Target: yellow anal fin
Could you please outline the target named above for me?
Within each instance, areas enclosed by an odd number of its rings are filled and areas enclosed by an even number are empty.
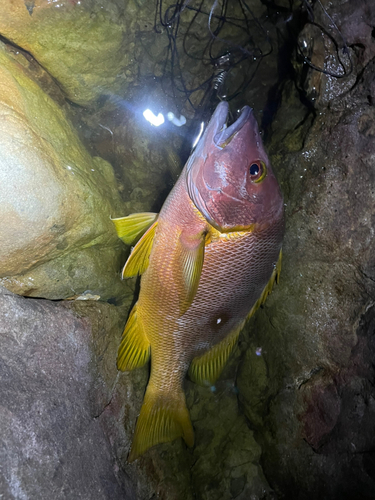
[[[248,314],[247,319],[250,319],[261,305],[263,305],[266,300],[268,296],[272,291],[274,283],[277,282],[278,284],[281,270],[282,254],[282,250],[280,250],[278,260],[272,273],[271,277],[269,281],[263,290],[260,296]]]
[[[129,452],[128,462],[132,462],[145,452],[149,448],[157,444],[171,441],[181,436],[189,447],[194,446],[194,433],[186,403],[185,396],[182,390],[173,394],[163,394],[149,384],[137,422],[136,428],[130,453]]]
[[[204,355],[194,358],[190,366],[188,374],[192,381],[203,386],[210,386],[214,384],[219,377],[231,353],[237,342],[243,323],[241,325],[227,335],[227,337],[217,344],[206,353]]]
[[[181,233],[180,244],[178,248],[178,253],[179,271],[181,279],[180,296],[180,315],[184,314],[188,309],[193,301],[198,288],[204,260],[205,240],[206,236],[204,232],[195,236],[187,236]]]
[[[124,371],[132,370],[132,369],[143,366],[149,359],[150,355],[150,344],[145,334],[141,323],[137,317],[137,305],[136,303],[131,312],[125,327],[118,352],[117,361],[117,366],[119,370]]]
[[[132,251],[123,269],[122,274],[122,278],[128,278],[143,274],[147,268],[149,263],[149,256],[151,251],[156,228],[158,223],[156,220],[154,223],[147,231],[138,242]]]
[[[276,283],[279,283],[281,270],[282,264],[282,250],[281,248],[279,255],[278,260],[276,264],[275,271],[276,269],[276,274],[275,279]]]
[[[154,213],[146,212],[144,213],[138,213],[132,214],[128,216],[120,218],[111,218],[115,226],[117,234],[122,241],[129,245],[133,244],[136,240],[140,238],[147,230],[156,220],[159,214]]]

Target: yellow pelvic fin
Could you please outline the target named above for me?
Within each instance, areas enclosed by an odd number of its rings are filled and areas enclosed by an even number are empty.
[[[263,290],[260,296],[252,308],[250,312],[247,317],[247,319],[250,319],[261,305],[263,305],[266,300],[268,296],[272,291],[274,283],[277,282],[278,284],[281,270],[282,254],[282,250],[280,250],[278,260],[272,273],[271,277],[269,281]]]
[[[151,251],[156,228],[158,223],[159,222],[155,221],[138,242],[132,251],[123,269],[122,274],[122,278],[128,278],[143,274],[147,268],[149,263],[149,256]]]
[[[184,440],[189,447],[194,446],[194,433],[186,403],[185,396],[182,389],[178,392],[166,394],[160,393],[157,388],[149,385],[147,388],[143,404],[139,415],[128,461],[132,462],[145,452],[149,448],[157,444],[171,441],[182,436]]]
[[[219,377],[224,367],[228,360],[231,353],[237,342],[239,335],[244,323],[244,321],[241,325],[227,335],[227,337],[213,347],[206,353],[201,356],[194,358],[190,366],[188,374],[192,381],[200,385],[207,386],[213,385]]]
[[[131,245],[144,234],[149,227],[157,220],[158,214],[156,213],[144,212],[146,213],[138,213],[132,214],[128,216],[120,218],[111,218],[115,226],[117,234],[127,245]]]
[[[181,233],[178,259],[182,282],[180,300],[180,311],[181,315],[187,311],[194,299],[198,288],[204,260],[205,239],[205,233],[202,233],[193,237],[187,237]]]
[[[124,371],[132,370],[132,369],[143,366],[148,360],[150,356],[150,344],[145,334],[141,323],[137,317],[137,305],[136,303],[131,312],[125,327],[118,352],[117,361],[117,366],[119,370]]]

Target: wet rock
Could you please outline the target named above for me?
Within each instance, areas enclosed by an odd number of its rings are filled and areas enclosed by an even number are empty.
[[[138,22],[140,14],[136,6],[132,2],[100,1],[93,0],[89,2],[73,0],[62,0],[58,2],[51,2],[47,0],[39,0],[27,2],[14,2],[10,0],[3,0],[0,16],[0,34],[34,56],[38,61],[60,84],[71,101],[84,105],[101,96],[117,94],[136,74],[134,63],[135,42],[134,37],[134,24]]]
[[[149,373],[149,367],[120,374],[116,382],[114,372],[107,380],[106,387],[113,387],[111,399],[102,412],[99,418],[120,467],[123,468],[136,485],[137,498],[150,498],[154,495],[166,500],[181,498],[223,499],[229,500],[235,497],[241,500],[246,500],[251,497],[269,499],[273,498],[271,490],[259,464],[260,448],[248,428],[244,417],[238,410],[236,390],[234,386],[235,369],[238,361],[238,354],[228,367],[222,380],[212,389],[200,387],[187,381],[187,401],[196,435],[196,446],[192,449],[187,448],[182,439],[153,447],[135,462],[127,465],[127,459],[136,422],[141,405]],[[98,350],[98,359],[104,358]],[[108,356],[108,348],[104,357]]]
[[[357,74],[357,58],[354,50],[348,47],[337,50],[337,46],[331,37],[323,33],[320,28],[312,24],[307,24],[299,35],[299,45],[302,53],[305,58],[304,63],[310,66],[303,86],[307,97],[316,108],[327,106],[332,101],[347,93],[355,85]]]
[[[191,384],[189,398],[194,400],[191,410],[191,414],[196,433],[196,445],[194,451],[195,461],[192,467],[192,479],[196,497],[213,500],[218,498],[228,500],[235,498],[242,500],[253,498],[272,499],[272,490],[264,476],[260,463],[261,455],[261,448],[255,439],[254,434],[248,427],[246,418],[239,410],[237,397],[238,393],[235,383],[235,368],[238,361],[233,358],[232,365],[227,366],[227,371],[216,385],[208,390],[204,388]]]
[[[0,299],[1,346],[0,381],[1,402],[0,407],[2,442],[0,448],[0,494],[9,499],[28,498],[48,499],[53,494],[57,498],[114,499],[150,498],[155,495],[163,499],[192,498],[223,499],[274,498],[259,465],[260,448],[249,431],[243,415],[238,412],[234,377],[238,354],[226,370],[226,374],[213,391],[188,383],[188,400],[197,439],[197,447],[190,451],[180,440],[155,447],[130,466],[126,460],[148,376],[148,368],[118,374],[115,362],[118,345],[128,309],[102,303],[75,301],[62,303],[18,297],[1,288]]]
[[[106,299],[116,295],[121,296],[125,289],[120,282],[118,272],[121,260],[121,248],[110,219],[119,206],[119,199],[111,166],[99,157],[92,158],[83,147],[61,109],[39,87],[22,64],[22,55],[12,56],[2,44],[0,50],[0,113],[1,117],[0,164],[0,283],[11,291],[23,295],[58,299],[88,292]]]
[[[88,321],[79,317],[61,304],[16,296],[0,287],[0,340],[1,348],[0,371],[0,423],[1,433],[0,456],[0,496],[6,500],[32,498],[47,499],[52,497],[58,499],[74,498],[88,500],[93,499],[136,499],[131,481],[122,471],[118,471],[110,452],[107,441],[97,416],[105,397],[101,396],[99,390],[103,385],[102,378],[98,373],[91,327]],[[100,306],[96,305],[97,323],[103,325]],[[112,306],[102,306],[104,315]],[[107,320],[106,325],[110,331],[111,322]],[[117,322],[112,320],[112,327]]]
[[[120,113],[104,105],[95,115],[86,114],[83,118],[85,126],[95,131],[89,139],[93,150],[110,161],[116,173],[116,177],[119,181],[119,189],[125,204],[118,216],[141,211],[159,211],[161,206],[177,179],[183,166],[177,153],[181,150],[182,143],[185,136],[189,137],[187,127],[179,128],[167,121],[160,127],[156,127],[150,124],[143,116],[143,111],[150,109],[156,113],[160,112],[166,117],[172,106],[170,101],[163,93],[158,84],[154,84],[152,88],[148,88],[138,91],[129,99],[137,102],[137,106],[130,109],[123,109]],[[97,128],[98,114],[100,126]]]
[[[374,9],[370,0],[366,0],[359,3],[347,1],[339,2],[316,2],[310,11],[309,20],[301,32],[298,39],[299,53],[303,57],[304,72],[300,66],[299,70],[303,73],[303,86],[308,98],[316,108],[321,108],[334,105],[340,105],[340,98],[348,92],[355,84],[358,76],[369,62],[375,56],[375,40],[373,34],[373,27],[375,23]]]
[[[271,158],[284,192],[287,224],[284,247],[283,269],[280,282],[250,326],[249,348],[240,364],[237,382],[243,408],[262,450],[262,463],[267,480],[281,498],[312,499],[336,499],[371,498],[375,496],[375,480],[372,472],[374,431],[374,368],[370,360],[374,355],[374,300],[375,292],[374,223],[375,219],[374,162],[375,153],[372,126],[375,117],[372,98],[375,67],[371,61],[355,86],[334,109],[310,116],[313,125],[307,131],[303,121],[282,142],[276,132],[271,138]],[[288,114],[283,104],[278,113],[280,123]],[[290,121],[295,124],[295,116],[290,116]]]

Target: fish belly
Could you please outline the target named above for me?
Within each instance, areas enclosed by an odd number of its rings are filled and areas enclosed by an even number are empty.
[[[191,349],[187,348],[190,354],[191,359],[202,354],[224,339],[243,324],[252,308],[269,281],[277,262],[281,246],[281,241],[277,232],[272,227],[263,233],[247,233],[238,237],[228,238],[224,237],[212,243],[206,247],[204,266],[198,291],[191,308],[178,321],[180,328],[185,331],[184,336]]]
[[[188,310],[180,317],[178,299],[179,291],[173,279],[173,259],[164,251],[164,263],[158,263],[159,273],[147,273],[142,279],[139,306],[142,310],[145,331],[150,341],[151,347],[152,371],[158,373],[158,384],[171,386],[182,381],[193,359],[205,353],[243,325],[247,316],[269,281],[277,262],[281,246],[280,232],[277,227],[270,227],[260,233],[242,233],[238,236],[224,236],[206,245],[204,262],[198,290],[193,302]]]

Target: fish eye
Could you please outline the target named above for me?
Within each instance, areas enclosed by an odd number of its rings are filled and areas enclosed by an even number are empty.
[[[250,175],[253,176],[257,176],[260,170],[260,167],[255,163],[254,163],[250,166],[249,171]]]
[[[263,180],[266,175],[266,167],[265,163],[261,161],[257,161],[257,162],[252,163],[249,168],[249,173],[251,181],[257,183]]]

